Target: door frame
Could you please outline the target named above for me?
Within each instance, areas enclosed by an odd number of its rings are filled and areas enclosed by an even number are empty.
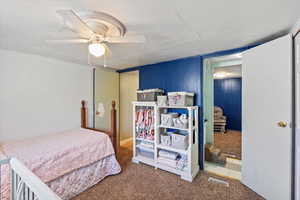
[[[206,95],[206,88],[205,90],[206,85],[205,81],[206,81],[205,75],[206,75],[207,68],[213,68],[215,67],[211,64],[210,59],[218,57],[229,56],[234,54],[238,54],[251,48],[255,47],[256,45],[254,46],[231,50],[224,52],[212,54],[209,56],[203,58],[202,63],[203,68],[202,73],[202,103],[203,105],[201,109],[202,117],[202,124],[203,141],[202,145],[203,157],[202,161],[203,163],[203,170],[205,170],[205,155],[206,135],[206,126],[208,122],[206,120],[205,116],[206,108],[203,108],[207,105],[205,105]],[[212,94],[214,91],[214,81],[212,84]],[[214,95],[212,98],[213,103],[214,105]],[[213,80],[213,72],[211,75]],[[212,117],[212,124],[214,119]]]

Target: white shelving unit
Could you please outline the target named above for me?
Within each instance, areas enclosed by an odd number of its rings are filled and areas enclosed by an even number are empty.
[[[199,150],[198,134],[199,130],[198,125],[198,107],[196,106],[185,107],[169,106],[159,106],[154,102],[133,102],[133,141],[133,156],[132,161],[135,163],[143,163],[155,167],[155,169],[159,169],[163,170],[179,175],[183,179],[192,182],[195,177],[199,171],[199,166],[198,162]],[[154,140],[149,140],[141,138],[137,138],[136,135],[135,112],[137,106],[153,107],[154,111],[155,120],[154,127],[155,132],[154,136]],[[168,109],[183,109],[187,110],[188,118],[188,128],[186,129],[164,126],[160,125],[160,114],[168,112]],[[160,134],[168,129],[176,130],[185,131],[188,135],[189,144],[186,150],[174,148],[175,147],[162,145],[160,143]],[[165,164],[159,163],[158,156],[158,151],[161,149],[178,153],[181,155],[187,156],[187,167],[183,170],[171,167]],[[142,140],[143,141],[149,142],[154,144],[153,148],[148,151],[153,154],[153,158],[142,156],[138,154],[137,149],[141,148],[139,144]]]

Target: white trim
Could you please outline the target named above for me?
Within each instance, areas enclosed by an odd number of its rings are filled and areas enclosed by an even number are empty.
[[[121,146],[127,143],[132,141],[133,138],[131,137],[120,141],[120,146]]]

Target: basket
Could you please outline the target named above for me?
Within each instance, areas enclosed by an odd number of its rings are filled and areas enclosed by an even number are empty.
[[[168,95],[168,100],[169,106],[193,106],[194,104],[194,93],[180,92],[169,92]]]

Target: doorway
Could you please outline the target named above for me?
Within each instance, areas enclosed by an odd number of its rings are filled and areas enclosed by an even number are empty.
[[[241,53],[206,59],[204,63],[204,102],[205,108],[204,112],[205,120],[204,127],[205,131],[205,170],[211,173],[240,180],[241,178],[242,156],[241,150],[242,150],[242,98],[242,54]]]
[[[120,137],[120,151],[124,151],[122,153],[126,152],[131,153],[132,153],[132,137],[133,133],[132,132],[133,128],[132,124],[133,116],[132,102],[135,101],[137,97],[136,92],[138,90],[139,86],[139,71],[129,71],[131,72],[120,73],[120,129],[119,133]]]

